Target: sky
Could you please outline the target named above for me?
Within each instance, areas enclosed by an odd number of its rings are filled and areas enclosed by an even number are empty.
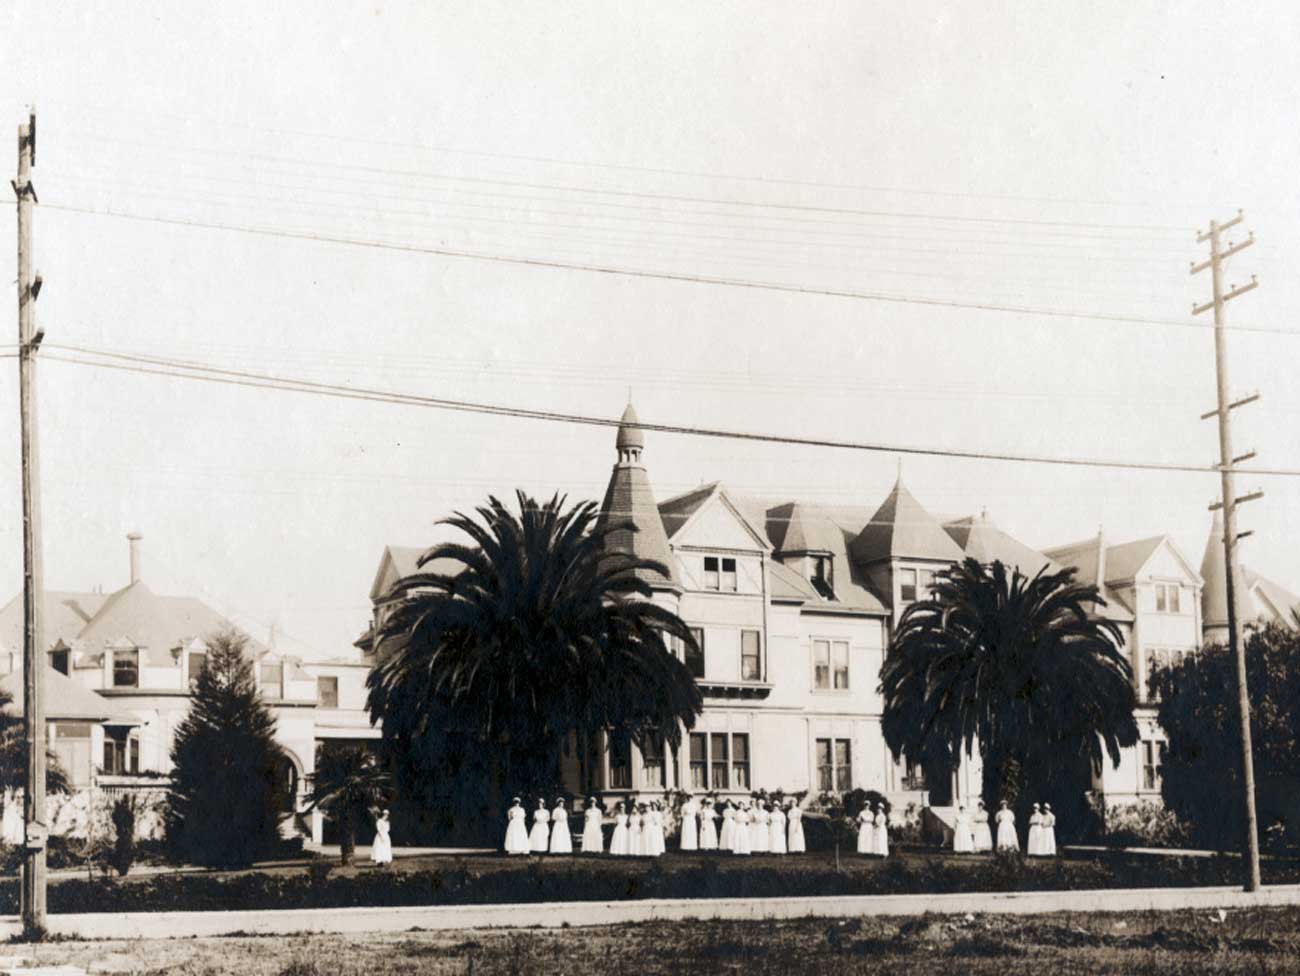
[[[1207,253],[1196,232],[1243,209],[1257,243],[1229,261],[1227,284],[1258,275],[1261,286],[1228,306],[1232,389],[1263,396],[1236,415],[1236,444],[1268,466],[1300,468],[1300,394],[1292,380],[1300,344],[1300,207],[1295,4],[1097,2],[1073,7],[1000,3],[823,4],[44,3],[15,0],[0,15],[0,124],[37,110],[35,259],[44,281],[36,316],[47,337],[39,383],[45,578],[50,589],[117,589],[128,581],[126,532],[142,532],[144,579],[156,592],[198,595],[286,653],[323,658],[343,653],[367,623],[370,586],[385,544],[425,545],[441,537],[438,519],[514,490],[599,499],[614,459],[612,430],[271,391],[91,367],[58,345],[169,358],[345,385],[616,418],[631,395],[643,421],[905,446],[1214,464],[1213,335],[1190,307],[1209,298],[1208,276],[1187,273]],[[901,466],[908,488],[937,516],[988,515],[1027,545],[1050,547],[1104,532],[1115,542],[1166,533],[1199,566],[1219,485],[1214,474],[1133,472],[907,456]],[[898,476],[897,453],[793,447],[650,433],[644,458],[659,499],[715,479],[746,495],[876,506]],[[1245,563],[1299,591],[1300,478],[1240,477],[1267,494],[1241,511]],[[22,586],[17,411],[0,428],[0,600]],[[0,340],[16,336],[13,251],[2,246]],[[557,263],[786,286],[778,290],[560,268]],[[0,358],[0,403],[17,408],[16,360]],[[2,207],[0,241],[14,241],[14,207]]]

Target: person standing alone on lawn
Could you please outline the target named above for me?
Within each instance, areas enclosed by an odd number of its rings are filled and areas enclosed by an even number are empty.
[[[568,820],[568,811],[563,798],[557,798],[555,806],[551,814],[551,821],[552,825],[550,837],[549,852],[553,854],[569,854],[573,852],[571,835]]]
[[[787,854],[786,817],[778,802],[773,804],[769,817],[769,841],[768,848],[770,853],[781,855]]]
[[[530,849],[529,838],[526,823],[526,813],[523,808],[519,797],[514,797],[512,806],[507,815],[508,819],[504,845],[504,850],[508,855],[523,854],[528,854]]]
[[[700,818],[700,849],[708,851],[718,850],[719,842],[715,821],[718,815],[716,808],[711,798],[704,797]]]
[[[1019,842],[1015,827],[1015,817],[1006,800],[1003,800],[995,817],[997,825],[997,851],[1019,851]]]
[[[800,807],[793,799],[788,802],[787,813],[787,851],[792,854],[806,852],[806,847],[802,824],[802,812]]]
[[[584,854],[603,853],[603,841],[602,826],[603,812],[596,797],[592,796],[588,798],[587,804],[584,812],[584,828],[582,836],[582,850]]]
[[[681,822],[679,835],[680,841],[680,851],[697,851],[699,847],[699,841],[697,821],[698,807],[693,795],[688,794],[680,810]]]
[[[549,813],[545,806],[545,801],[539,797],[537,807],[533,813],[533,824],[529,839],[530,852],[542,854],[547,852],[549,845]]]
[[[989,815],[982,799],[977,801],[977,807],[973,815],[974,823],[974,849],[977,853],[990,852],[993,848],[993,841],[989,823]]]
[[[370,857],[372,862],[379,865],[387,865],[391,863],[393,858],[390,831],[389,810],[384,809],[376,821],[376,835],[372,845]]]

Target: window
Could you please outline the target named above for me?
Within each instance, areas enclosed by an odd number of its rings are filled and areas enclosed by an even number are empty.
[[[207,658],[205,652],[188,652],[187,657],[188,681],[191,688],[193,687],[202,671]]]
[[[851,758],[851,746],[848,739],[816,739],[816,747],[819,789],[824,792],[846,792],[852,789]]]
[[[732,771],[736,789],[750,790],[750,768],[749,737],[748,733],[733,733],[732,738]]]
[[[283,663],[263,663],[260,668],[262,697],[270,699],[282,699],[284,690],[283,683]]]
[[[93,756],[91,750],[91,727],[89,723],[67,722],[49,723],[53,750],[73,786],[89,786],[92,781]]]
[[[631,785],[630,766],[630,743],[625,739],[622,740],[610,740],[609,765],[610,772],[609,781],[611,789],[630,789]]]
[[[50,664],[53,669],[67,676],[70,669],[69,652],[66,648],[50,651]]]
[[[923,766],[908,761],[905,765],[903,780],[903,790],[925,790],[927,785]]]
[[[131,729],[124,727],[105,727],[104,735],[103,773],[110,775],[127,775],[139,773],[139,739],[131,734]]]
[[[847,690],[849,686],[849,646],[847,642],[839,641],[815,640],[813,644],[814,650],[814,690]]]
[[[900,596],[901,602],[908,603],[916,601],[917,597],[917,583],[918,575],[916,569],[903,569],[899,572],[901,577]]]
[[[690,632],[697,646],[693,649],[687,644],[684,649],[684,661],[692,676],[696,678],[705,678],[705,647],[704,630],[700,628],[690,628]]]
[[[712,733],[710,737],[710,786],[714,789],[727,789],[729,785],[729,759],[728,736],[724,733]]]
[[[1175,584],[1156,584],[1155,588],[1156,594],[1156,611],[1160,613],[1167,613],[1176,614],[1181,612],[1180,606],[1181,598],[1181,587]]]
[[[823,597],[827,599],[834,599],[833,578],[833,564],[832,557],[824,555],[809,556],[809,579],[816,591]]]
[[[723,558],[721,561],[722,568],[721,579],[721,589],[730,592],[737,592],[737,575],[736,560],[733,558]]]
[[[139,687],[138,649],[113,651],[113,687]]]
[[[327,708],[338,708],[338,676],[318,676],[317,681],[318,705]]]
[[[741,679],[745,681],[762,681],[760,633],[752,630],[741,630]]]
[[[667,786],[665,770],[665,749],[663,740],[652,736],[647,736],[640,743],[643,771],[643,781],[645,785],[663,788]]]
[[[1165,749],[1165,743],[1152,740],[1142,740],[1141,745],[1142,769],[1142,789],[1147,790],[1156,790],[1160,788],[1160,767]]]
[[[689,739],[689,758],[691,787],[695,790],[708,790],[708,777],[707,754],[708,744],[707,735],[702,733],[691,733]]]
[[[718,557],[704,557],[704,588],[709,589],[716,590],[720,589],[720,580],[719,561]]]

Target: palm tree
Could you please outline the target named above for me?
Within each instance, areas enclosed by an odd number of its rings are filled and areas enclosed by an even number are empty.
[[[1096,587],[1073,583],[1074,569],[1053,573],[1043,569],[1031,578],[996,561],[987,566],[969,558],[939,576],[928,600],[911,605],[902,617],[882,671],[883,733],[896,759],[902,754],[950,770],[977,745],[983,760],[984,800],[991,811],[1004,798],[1023,804],[1042,798],[1070,800],[1069,813],[1087,787],[1077,781],[1085,765],[1098,774],[1106,757],[1118,766],[1121,748],[1135,744],[1139,735],[1132,712],[1136,701],[1131,667],[1120,649],[1123,637],[1115,623],[1089,612],[1105,603]],[[1032,787],[1037,793],[1021,797],[1022,786]]]
[[[23,789],[26,782],[27,747],[22,716],[13,714],[11,708],[15,701],[8,691],[0,689],[0,791],[6,792]],[[46,789],[48,793],[69,793],[72,785],[53,750],[47,750],[46,769]]]
[[[337,819],[339,828],[341,864],[351,864],[356,842],[357,830],[372,809],[383,806],[391,789],[391,778],[371,750],[358,746],[329,748],[322,746],[317,751],[315,772],[311,781],[312,788],[308,810],[319,808]]]
[[[407,779],[417,780],[429,805],[453,805],[465,798],[467,783],[476,782],[484,789],[475,810],[495,819],[506,787],[518,792],[551,794],[561,786],[561,753],[571,745],[584,767],[602,733],[623,741],[650,735],[676,746],[702,708],[701,696],[687,667],[670,651],[670,639],[695,646],[688,627],[676,614],[649,601],[653,593],[638,569],[667,574],[665,566],[605,549],[607,536],[627,525],[598,526],[596,505],[589,501],[567,509],[560,495],[542,505],[518,491],[518,516],[493,496],[474,518],[458,513],[444,521],[470,539],[436,546],[420,557],[421,571],[398,582],[389,597],[394,601],[377,634],[380,662],[368,678],[371,719],[382,721],[385,739]],[[450,562],[454,572],[434,572],[430,564]]]

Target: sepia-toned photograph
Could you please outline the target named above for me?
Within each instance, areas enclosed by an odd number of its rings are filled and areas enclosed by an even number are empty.
[[[1300,5],[1214,2],[603,3],[9,0],[0,11],[0,162],[12,172],[0,219],[0,907],[0,975],[553,976],[560,974],[1286,974],[1300,972],[1300,165]]]

